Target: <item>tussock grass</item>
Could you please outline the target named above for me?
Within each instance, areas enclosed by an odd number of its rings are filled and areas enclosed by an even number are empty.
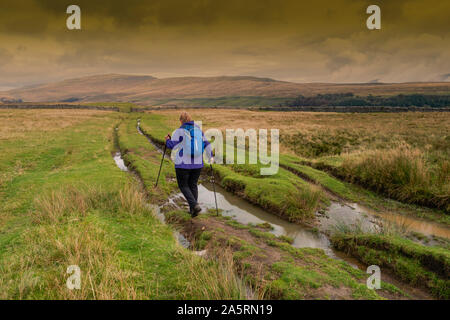
[[[290,202],[297,204],[298,207],[303,208],[303,210],[309,214],[314,213],[317,208],[323,194],[322,190],[318,187],[313,185],[308,185],[308,187],[302,189],[298,191],[300,192],[292,194],[292,199],[289,199]]]
[[[440,208],[450,213],[450,171],[448,168],[448,161],[443,162],[438,166],[431,168],[426,165],[425,154],[420,150],[411,148],[406,145],[402,145],[397,148],[388,150],[380,150],[363,153],[358,157],[349,157],[344,160],[341,170],[344,175],[350,180],[354,180],[376,191],[384,193],[390,197],[405,202],[430,206]]]
[[[145,298],[145,294],[139,288],[139,284],[134,273],[120,265],[121,254],[112,238],[101,226],[96,212],[104,212],[110,214],[119,214],[123,216],[144,215],[154,215],[145,204],[145,198],[131,183],[127,183],[122,189],[115,192],[108,192],[99,187],[84,185],[79,187],[67,186],[36,197],[32,214],[33,222],[39,226],[25,232],[23,236],[24,247],[19,248],[19,252],[6,257],[6,263],[1,264],[0,288],[5,289],[3,298],[26,299],[40,298],[53,299],[128,299]],[[70,265],[78,265],[82,273],[82,290],[68,290],[66,286],[67,275],[65,268]],[[8,280],[17,276],[21,279],[17,286],[2,287]]]
[[[143,298],[142,293],[138,289],[138,283],[130,270],[123,269],[118,262],[118,250],[114,243],[109,239],[107,234],[96,223],[88,222],[73,223],[73,221],[63,228],[52,226],[41,227],[36,234],[30,239],[34,242],[30,252],[37,259],[33,262],[44,270],[55,270],[50,275],[47,271],[42,280],[46,283],[47,289],[45,293],[46,298],[67,299],[130,299]],[[66,280],[68,276],[64,267],[78,264],[82,273],[82,283],[81,290],[68,290],[66,286]]]
[[[131,182],[127,182],[121,190],[107,191],[98,186],[84,185],[78,187],[69,185],[42,195],[36,197],[34,201],[36,209],[32,212],[35,223],[57,223],[63,221],[63,219],[78,219],[84,217],[92,210],[109,210],[113,213],[119,213],[129,215],[145,215],[152,214],[151,210],[146,206],[146,200],[144,194],[135,186]]]
[[[237,272],[237,267],[233,258],[233,253],[229,250],[226,250],[214,256],[214,260],[205,260],[193,255],[187,256],[186,264],[191,272],[190,276],[195,284],[194,289],[186,288],[189,290],[198,291],[197,295],[204,297],[204,299],[210,299],[214,300],[223,299],[250,299],[263,298],[263,294],[256,291],[256,293],[252,292],[241,276]]]

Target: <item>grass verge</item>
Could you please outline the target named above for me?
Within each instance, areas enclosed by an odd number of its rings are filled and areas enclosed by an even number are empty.
[[[449,279],[450,271],[450,255],[447,249],[436,247],[427,247],[397,236],[390,235],[370,234],[337,234],[332,237],[331,241],[336,248],[354,256],[366,265],[378,265],[381,269],[386,268],[390,270],[400,279],[415,286],[423,286],[427,289],[436,297],[442,299],[449,299],[450,295],[450,283]]]

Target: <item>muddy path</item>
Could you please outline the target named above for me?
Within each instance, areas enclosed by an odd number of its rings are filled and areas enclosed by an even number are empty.
[[[177,220],[172,217],[170,223],[178,226],[183,234],[194,244],[202,245],[202,255],[207,258],[216,259],[221,256],[224,252],[231,251],[237,267],[237,272],[250,281],[254,287],[264,288],[264,298],[275,299],[356,299],[354,286],[365,286],[365,278],[363,272],[356,276],[350,269],[343,268],[338,261],[325,255],[318,250],[309,250],[295,249],[282,238],[270,237],[265,236],[265,228],[258,227],[245,228],[241,225],[237,225],[228,217],[216,217],[210,214],[205,214],[198,218],[189,221]],[[314,280],[310,279],[297,283],[295,277],[289,281],[289,289],[278,288],[278,283],[283,275],[278,268],[289,267],[289,272],[303,272],[313,275]],[[404,299],[408,297],[402,294],[383,289],[376,292],[379,296],[390,299]],[[332,284],[335,271],[347,279],[348,283]],[[363,298],[375,298],[374,291]],[[206,245],[202,242],[204,238],[208,239]],[[348,282],[354,283],[349,286]]]

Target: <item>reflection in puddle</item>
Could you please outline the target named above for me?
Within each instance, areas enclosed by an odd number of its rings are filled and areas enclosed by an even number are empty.
[[[443,238],[450,239],[450,228],[448,228],[435,222],[422,220],[423,219],[387,212],[380,213],[373,213],[386,221],[393,223],[399,227],[403,229],[414,231],[428,236],[437,236]]]
[[[410,216],[389,212],[377,212],[364,207],[355,203],[342,203],[333,202],[326,211],[325,215],[319,216],[319,220],[321,225],[321,230],[326,231],[333,231],[335,228],[343,225],[352,228],[359,229],[364,232],[375,232],[380,230],[382,226],[387,226],[391,223],[394,228],[405,231],[412,231],[420,233],[427,236],[437,236],[443,238],[450,239],[450,228],[431,221],[424,220],[417,217]]]
[[[320,229],[323,231],[332,233],[333,232],[341,227],[360,230],[364,232],[375,232],[380,230],[381,221],[375,217],[369,214],[363,209],[356,204],[349,204],[336,202],[332,202],[330,206],[327,209],[325,214],[318,215],[318,219],[320,223]]]
[[[291,237],[294,241],[292,245],[299,248],[306,247],[323,249],[329,257],[336,257],[328,239],[324,234],[313,231],[302,226],[284,220],[259,208],[236,196],[216,185],[217,200],[219,209],[222,210],[222,215],[231,217],[240,223],[247,225],[248,223],[255,224],[268,223],[274,228],[270,232],[278,236],[283,235]],[[199,186],[199,204],[204,208],[215,209],[215,205],[212,184],[205,183]]]

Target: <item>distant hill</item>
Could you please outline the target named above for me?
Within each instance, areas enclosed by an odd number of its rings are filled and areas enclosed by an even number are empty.
[[[131,102],[144,105],[167,104],[174,104],[211,103],[211,101],[230,101],[236,98],[243,99],[250,103],[264,103],[264,101],[277,101],[281,98],[293,98],[299,95],[310,96],[318,94],[351,92],[362,95],[390,95],[403,93],[445,94],[450,92],[450,82],[385,84],[381,83],[347,84],[315,83],[295,83],[247,76],[195,77],[183,77],[159,79],[151,76],[107,74],[65,80],[58,82],[25,87],[4,92],[0,92],[0,99],[33,102]]]

